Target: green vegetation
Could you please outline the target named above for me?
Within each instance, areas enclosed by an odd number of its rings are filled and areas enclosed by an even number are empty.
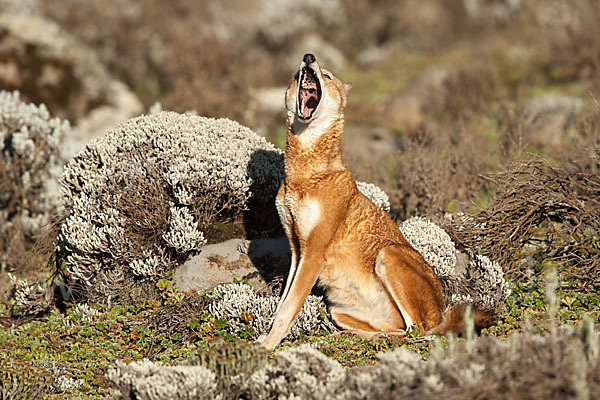
[[[35,394],[37,390],[47,394],[47,398],[110,398],[111,388],[105,377],[106,371],[114,366],[116,360],[133,361],[145,358],[168,365],[175,365],[196,360],[202,365],[209,363],[205,351],[220,352],[218,343],[242,343],[247,340],[242,331],[237,338],[225,333],[227,321],[215,319],[206,309],[188,315],[187,333],[168,332],[153,323],[166,307],[181,305],[195,295],[184,296],[170,288],[168,281],[159,281],[157,287],[161,295],[160,300],[151,300],[124,305],[117,305],[107,308],[93,305],[89,309],[70,307],[64,314],[55,309],[45,317],[15,327],[5,323],[0,329],[0,346],[3,350],[2,387],[4,391],[13,381]],[[317,345],[320,351],[348,368],[375,363],[377,354],[399,347],[405,347],[418,354],[424,359],[428,359],[434,342],[420,340],[417,336],[402,341],[392,336],[371,340],[344,333],[331,334],[321,332],[304,334],[296,341],[284,341],[279,350],[307,343]],[[513,294],[509,299],[506,310],[497,317],[497,325],[485,330],[481,334],[508,338],[527,324],[532,331],[543,332],[550,329],[547,298],[543,281],[538,280],[512,286]],[[577,325],[586,317],[597,322],[600,318],[600,293],[578,293],[557,288],[558,307],[555,323]],[[66,379],[74,383],[62,392],[56,394],[56,385]],[[0,308],[3,320],[8,322],[9,309],[5,305]],[[443,338],[442,345],[447,346],[448,341]]]
[[[89,46],[110,75],[130,88],[147,107],[159,100],[167,110],[193,110],[204,116],[228,117],[264,133],[277,148],[285,150],[284,114],[269,101],[261,105],[256,93],[287,85],[307,33],[316,35],[315,53],[320,60],[338,54],[322,65],[354,85],[347,102],[346,123],[362,141],[344,142],[345,159],[357,179],[378,183],[390,196],[391,215],[400,222],[418,214],[442,222],[456,244],[500,262],[513,291],[494,326],[483,330],[476,342],[485,347],[486,336],[506,341],[519,340],[521,332],[551,333],[558,324],[582,327],[590,321],[600,329],[600,180],[600,24],[600,3],[593,0],[471,1],[341,1],[333,14],[327,2],[299,2],[303,15],[291,5],[270,21],[260,6],[233,11],[229,2],[203,7],[186,0],[172,2],[117,0],[33,2],[5,0],[17,6],[27,3],[43,18],[53,20],[77,40]],[[212,315],[206,295],[179,292],[164,275],[147,274],[120,284],[112,298],[96,285],[57,288],[49,275],[58,269],[66,284],[80,266],[98,272],[95,261],[72,266],[70,278],[65,265],[47,267],[43,256],[56,248],[56,229],[34,243],[43,222],[65,223],[63,215],[51,216],[58,197],[39,196],[44,176],[62,172],[62,164],[41,174],[36,168],[51,168],[60,158],[49,155],[63,146],[53,141],[40,147],[37,133],[69,131],[39,120],[21,132],[28,113],[49,113],[38,104],[42,99],[52,115],[68,117],[74,129],[98,101],[92,94],[105,92],[75,80],[72,89],[62,84],[72,76],[58,63],[11,53],[13,37],[6,33],[10,45],[0,46],[0,59],[10,60],[0,71],[0,80],[11,90],[21,90],[21,101],[34,102],[40,109],[7,107],[15,116],[5,133],[0,161],[0,218],[9,221],[0,230],[0,307],[0,398],[109,399],[113,390],[105,374],[119,361],[130,362],[146,359],[168,365],[203,365],[222,377],[235,372],[252,370],[274,359],[274,353],[255,353],[250,344],[258,333],[251,327],[229,334],[232,322]],[[369,340],[342,332],[303,332],[296,340],[285,340],[277,350],[310,344],[351,371],[379,362],[378,355],[400,347],[433,361],[439,348],[469,349],[469,340],[444,337],[434,342],[421,338],[417,328],[404,341],[392,336]],[[152,235],[159,242],[165,238],[154,219],[172,214],[167,200],[177,191],[152,186],[161,180],[124,170],[123,176],[133,179],[127,188],[111,169],[104,176],[115,179],[116,192],[97,193],[99,210],[106,211],[106,197],[129,208],[127,227],[135,227],[130,249],[142,251]],[[207,227],[202,231],[209,244],[235,237],[262,237],[265,231],[281,233],[274,208],[254,203],[256,195],[226,219],[205,212]],[[123,269],[135,261],[152,272],[152,259],[116,249],[125,242],[116,238],[92,255],[126,256]],[[19,299],[11,291],[9,272],[19,278],[43,282],[37,290],[22,286]],[[130,192],[143,194],[143,207],[116,200]],[[544,275],[556,269],[559,280],[548,290]],[[491,5],[487,14],[467,9],[466,3]],[[30,167],[25,156],[31,140],[38,144]],[[231,365],[230,360],[244,359],[252,352],[253,362]],[[99,167],[85,167],[82,175],[95,174]],[[224,135],[223,148],[231,148],[231,135]],[[95,282],[111,284],[112,274]],[[97,290],[96,297],[86,297],[85,290]],[[35,55],[46,52],[28,43]],[[107,228],[91,218],[98,231]],[[239,164],[240,173],[247,174],[245,163]],[[82,235],[82,249],[90,245]],[[223,193],[226,205],[232,193]],[[128,283],[144,281],[134,289]],[[168,266],[158,262],[160,273]],[[152,131],[162,138],[162,128]],[[149,165],[144,155],[139,165]]]

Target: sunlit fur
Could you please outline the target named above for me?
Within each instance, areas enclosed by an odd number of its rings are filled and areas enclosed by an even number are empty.
[[[285,180],[278,193],[276,205],[292,250],[292,263],[289,276],[269,334],[259,339],[267,349],[275,347],[285,336],[317,279],[326,290],[332,316],[338,325],[350,331],[369,337],[385,334],[402,336],[410,325],[422,323],[426,330],[438,327],[443,315],[442,287],[435,273],[418,252],[413,249],[391,218],[358,190],[354,178],[341,158],[340,143],[344,127],[344,109],[349,86],[315,63],[310,65],[316,73],[322,92],[320,102],[309,121],[297,117],[298,73],[286,91],[287,123],[287,143],[285,159]]]

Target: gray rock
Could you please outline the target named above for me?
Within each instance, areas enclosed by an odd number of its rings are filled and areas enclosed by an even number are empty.
[[[64,137],[63,156],[68,158],[85,147],[89,140],[102,134],[130,117],[137,115],[143,111],[142,104],[136,96],[126,85],[112,77],[109,72],[102,64],[94,51],[79,41],[60,26],[51,20],[38,16],[9,15],[0,13],[0,59],[7,60],[0,65],[0,85],[6,90],[19,90],[24,101],[37,104],[44,103],[53,115],[70,121],[72,128],[68,136]]]
[[[483,23],[489,21],[500,24],[509,22],[510,20],[514,19],[523,8],[526,3],[522,0],[498,0],[494,1],[482,0],[463,0],[463,6],[468,17],[472,20]]]
[[[352,125],[346,127],[342,139],[342,152],[344,160],[351,170],[358,171],[367,166],[372,166],[374,163],[374,155],[377,155],[378,162],[380,162],[394,156],[397,149],[393,132],[382,128],[376,128],[365,126]]]
[[[286,275],[290,265],[290,250],[287,238],[268,238],[254,240],[234,239],[220,243],[201,247],[199,254],[189,259],[175,271],[174,284],[183,292],[195,291],[201,293],[213,288],[219,284],[230,283],[235,279],[241,280],[245,279],[258,291],[266,291],[268,283],[278,276]]]
[[[389,99],[382,104],[382,112],[383,126],[388,129],[393,130],[415,131],[424,121],[424,116],[422,110],[422,103],[416,96],[408,94],[403,94],[399,95],[393,95],[389,97]]]
[[[528,101],[524,109],[523,126],[526,136],[528,142],[537,146],[545,146],[547,145],[556,146],[565,141],[569,130],[573,127],[576,117],[583,107],[584,103],[581,98],[566,95],[554,94],[549,94],[538,97],[536,97]]]

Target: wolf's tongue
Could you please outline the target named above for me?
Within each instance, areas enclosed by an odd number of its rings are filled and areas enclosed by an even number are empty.
[[[318,104],[318,99],[316,94],[311,92],[307,90],[301,90],[300,94],[301,98],[301,104],[303,106],[301,110],[302,117],[306,118],[310,116],[311,112],[315,109]]]

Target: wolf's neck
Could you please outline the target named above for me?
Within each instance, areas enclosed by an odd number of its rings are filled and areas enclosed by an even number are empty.
[[[286,175],[299,174],[310,174],[323,173],[329,171],[333,171],[344,168],[341,153],[340,143],[344,127],[343,115],[333,121],[326,127],[311,124],[302,131],[293,130],[294,126],[288,126],[287,140],[285,160]]]

